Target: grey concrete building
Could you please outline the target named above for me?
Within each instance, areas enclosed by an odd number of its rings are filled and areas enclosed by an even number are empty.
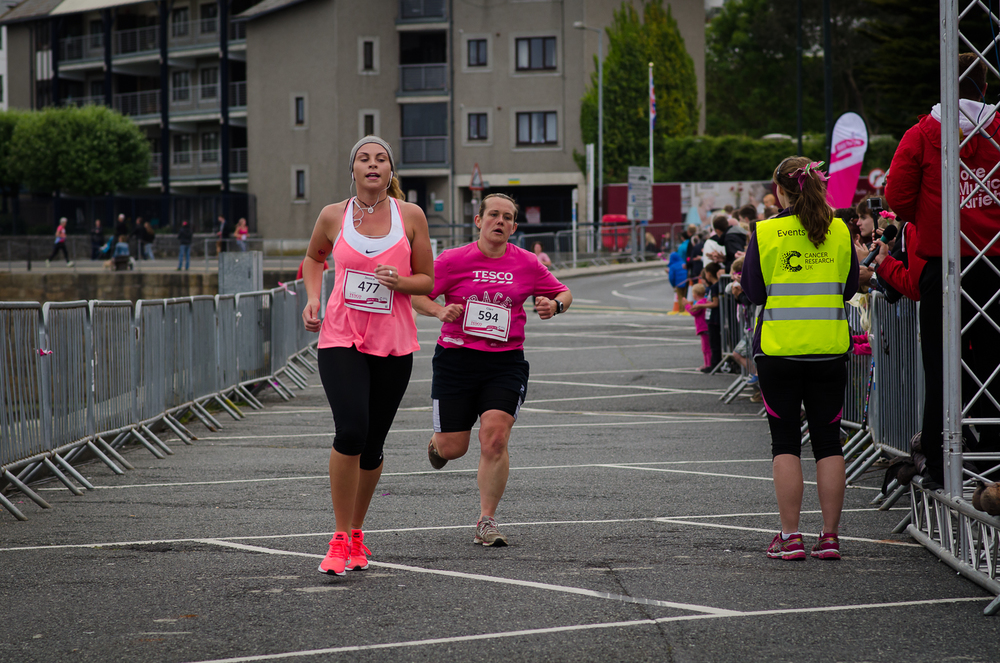
[[[361,136],[375,133],[394,145],[397,171],[407,198],[425,208],[434,235],[454,235],[457,227],[471,222],[476,193],[469,188],[476,165],[489,190],[514,194],[524,210],[522,230],[549,229],[570,223],[574,189],[578,189],[580,219],[586,218],[585,179],[572,155],[585,152],[579,124],[580,102],[593,71],[598,34],[573,28],[577,21],[594,28],[608,27],[621,0],[489,0],[473,3],[444,0],[264,0],[237,16],[247,21],[247,133],[250,191],[257,195],[259,230],[272,237],[307,237],[322,207],[350,196],[349,150]],[[695,64],[704,123],[704,0],[675,0],[669,3]]]

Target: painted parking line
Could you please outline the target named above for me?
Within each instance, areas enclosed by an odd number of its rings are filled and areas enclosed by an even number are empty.
[[[664,521],[699,521],[703,519],[764,517],[777,518],[779,512],[752,512],[746,513],[712,514],[693,514],[673,516],[657,516],[630,518],[530,521],[503,522],[505,528],[530,527],[548,527],[561,526],[578,527],[586,525],[653,523]],[[202,540],[206,537],[194,538],[157,539],[40,545],[36,546],[17,546],[0,548],[0,553],[13,553],[37,551],[51,551],[73,549],[95,549],[145,545],[190,543]],[[219,541],[258,541],[309,538],[330,538],[332,531],[315,532],[217,537],[207,537]],[[454,530],[464,530],[473,531],[475,525],[465,524],[374,529],[366,530],[366,534],[414,533]],[[895,545],[900,542],[893,540],[852,537],[852,540],[875,544]],[[881,513],[868,508],[843,509],[845,513],[877,514]],[[802,510],[801,515],[821,515],[821,510]],[[749,528],[750,530],[775,534],[778,530]],[[904,507],[890,511],[908,511]],[[687,524],[696,525],[700,523],[692,522]]]
[[[362,645],[354,645],[217,659],[204,660],[191,663],[246,663],[317,656],[344,653],[398,649],[503,639],[611,629],[628,629],[642,626],[653,627],[668,623],[711,619],[749,618],[788,615],[802,615],[822,613],[869,610],[903,609],[919,606],[931,606],[984,601],[984,597],[955,597],[951,598],[917,600],[881,603],[780,609],[756,611],[737,611],[733,614],[720,615],[700,614],[625,621],[568,625],[564,626],[475,634],[471,635]]]
[[[468,580],[515,586],[603,599],[618,602],[685,610],[703,614],[720,615],[736,614],[735,611],[701,605],[644,598],[598,591],[575,587],[463,572],[428,568],[369,560],[370,566],[414,573],[435,575]],[[246,551],[276,555],[286,555],[322,559],[325,555],[287,551],[238,543],[219,539],[201,539],[197,542],[233,548]]]

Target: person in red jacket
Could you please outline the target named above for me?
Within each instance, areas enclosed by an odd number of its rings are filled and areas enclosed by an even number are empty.
[[[883,244],[879,244],[880,252],[873,262],[879,280],[895,289],[899,293],[913,301],[920,301],[919,280],[927,261],[917,255],[914,248],[917,243],[917,229],[912,223],[905,223],[901,235],[894,242],[902,242],[902,250],[907,259],[907,264],[891,255],[888,248]]]
[[[943,389],[958,386],[943,384],[942,280],[941,107],[939,103],[904,134],[891,163],[885,191],[887,201],[899,216],[912,222],[917,230],[915,254],[928,261],[919,278],[921,346],[925,377],[925,401],[921,441],[927,459],[926,474],[932,482],[943,484]],[[965,75],[959,86],[959,124],[964,143],[960,151],[961,162],[960,197],[964,203],[960,213],[961,231],[966,239],[961,240],[962,290],[995,321],[1000,321],[1000,304],[991,301],[1000,289],[1000,241],[986,249],[986,259],[972,263],[973,257],[988,246],[1000,229],[1000,207],[995,196],[1000,195],[1000,179],[992,171],[1000,160],[1000,152],[992,141],[1000,130],[1000,119],[995,106],[985,103],[986,67],[973,53],[959,55],[959,75]],[[1000,362],[1000,333],[981,315],[973,321],[977,309],[963,296],[961,318],[963,328],[962,359],[985,384]],[[990,383],[989,394],[975,397],[979,389],[972,378],[963,370],[962,386],[963,410],[975,398],[967,417],[1000,419],[1000,409],[992,404],[1000,401],[1000,379]],[[980,438],[964,440],[975,451],[1000,451],[1000,432],[996,426],[977,426]],[[969,171],[988,185],[989,193],[978,188]]]

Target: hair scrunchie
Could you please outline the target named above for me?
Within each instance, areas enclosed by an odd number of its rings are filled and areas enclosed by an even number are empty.
[[[796,178],[801,190],[806,180],[814,173],[819,181],[825,183],[827,180],[827,174],[820,169],[826,163],[822,161],[818,162],[812,162],[793,171],[789,176]]]

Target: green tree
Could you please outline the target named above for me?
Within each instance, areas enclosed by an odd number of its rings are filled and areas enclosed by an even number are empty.
[[[712,135],[745,134],[758,137],[770,133],[794,134],[797,126],[796,80],[797,60],[797,16],[795,3],[778,0],[729,0],[712,19],[706,30],[706,132]],[[878,108],[877,80],[866,73],[874,67],[873,52],[876,45],[864,30],[873,14],[882,14],[866,0],[839,0],[831,5],[831,26],[834,115],[853,110],[863,116],[874,134],[880,131],[878,121],[882,116]],[[823,133],[825,128],[823,34],[820,3],[803,1],[803,131]]]
[[[662,0],[651,0],[642,7],[642,20],[633,5],[623,2],[607,31],[610,47],[604,62],[604,165],[606,181],[624,181],[629,166],[648,163],[648,62],[654,62],[653,74],[657,106],[657,116],[654,128],[654,153],[661,150],[665,140],[672,137],[692,135],[698,130],[697,84],[693,61],[687,52],[676,22],[669,8],[663,9]],[[596,143],[598,130],[598,84],[595,61],[595,71],[581,104],[581,127],[584,143]]]
[[[148,182],[150,153],[148,142],[140,130],[127,118],[103,106],[88,106],[81,108],[49,108],[23,115],[12,135],[9,160],[15,178],[31,190],[43,192],[59,191],[89,195],[99,195],[138,187]]]
[[[7,212],[7,198],[17,192],[20,183],[15,176],[11,163],[10,154],[11,140],[17,124],[20,120],[22,115],[19,111],[9,110],[0,112],[0,199],[0,212]]]

